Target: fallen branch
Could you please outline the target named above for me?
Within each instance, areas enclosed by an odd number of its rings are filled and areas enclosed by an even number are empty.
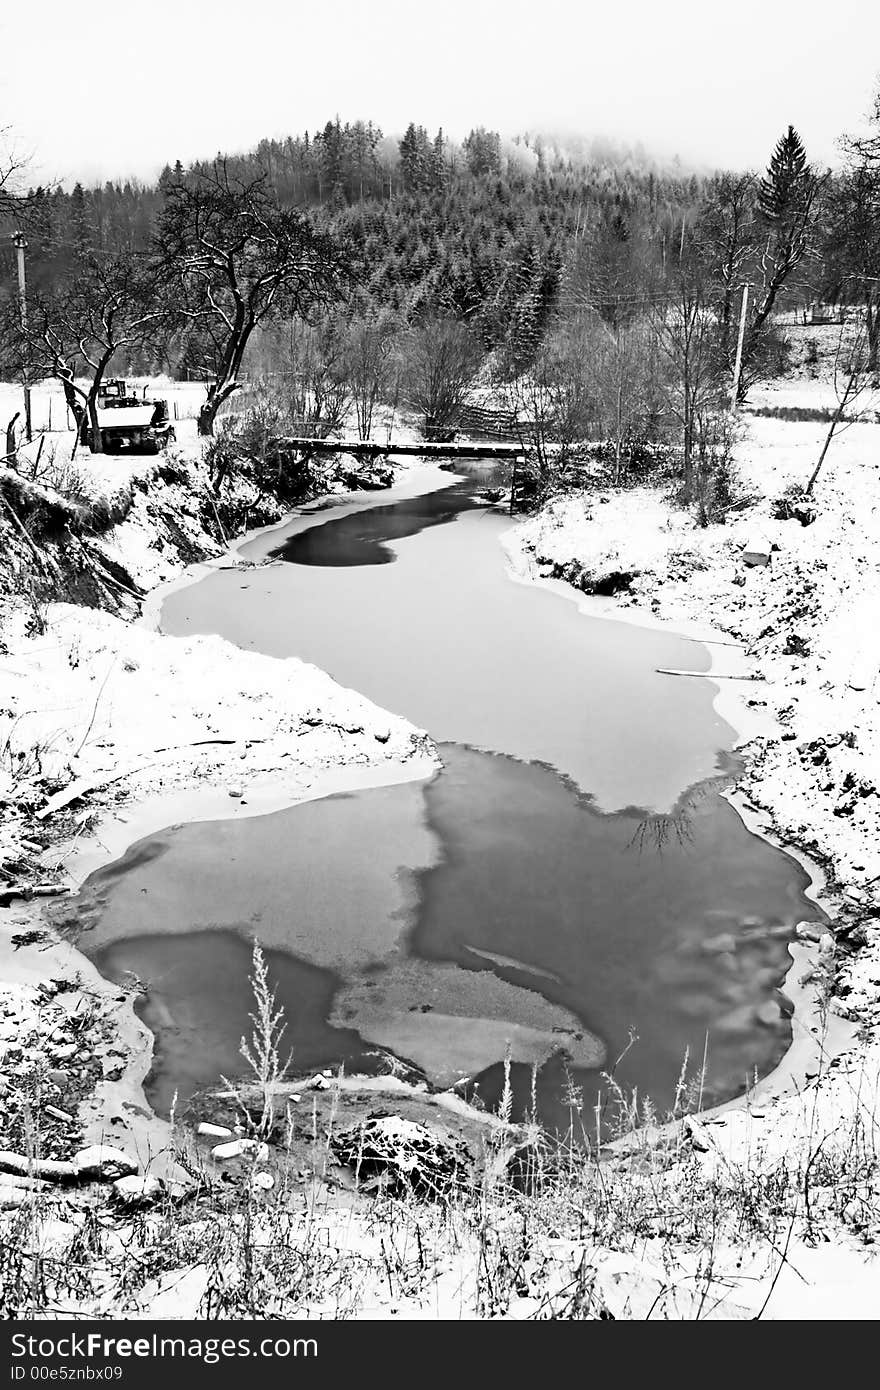
[[[224,529],[213,497],[209,488],[205,485],[205,491],[212,509],[220,534],[224,547],[228,548],[229,541]]]
[[[765,677],[751,673],[743,674],[708,671],[701,671],[673,668],[655,668],[656,673],[687,677],[700,677],[713,680],[726,679],[750,681],[764,680]]]
[[[14,899],[29,901],[36,897],[60,896],[69,892],[69,886],[57,884],[46,884],[36,885],[20,883],[9,883],[0,888],[0,906],[8,907]]]
[[[0,494],[0,499],[3,503],[17,528],[30,548],[39,566],[43,569],[43,558],[33,539],[21,521],[14,509],[4,495]]]
[[[97,693],[90,720],[80,743],[74,753],[74,758],[78,757],[86,743],[93,727],[102,695],[109,679],[118,661],[118,654],[113,657]]]
[[[147,762],[93,778],[83,778],[69,784],[67,788],[49,798],[45,806],[36,813],[36,819],[41,820],[64,808],[74,801],[86,796],[89,792],[96,791],[151,767],[155,764],[152,759]],[[232,745],[241,741],[250,744],[266,742],[266,738],[248,738],[244,740],[230,737],[214,737],[191,741],[185,744],[168,746],[153,750],[155,754],[182,751],[188,748],[209,745]]]
[[[87,561],[91,562],[91,571],[99,581],[107,585],[117,588],[135,598],[139,603],[143,601],[144,595],[126,585],[108,572],[100,553],[91,550],[79,536],[74,536]]]

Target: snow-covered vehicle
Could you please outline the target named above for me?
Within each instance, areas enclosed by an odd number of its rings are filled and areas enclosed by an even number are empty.
[[[140,395],[134,387],[129,388],[124,380],[114,378],[102,386],[97,399],[97,414],[104,453],[127,452],[159,453],[176,438],[169,420],[168,400],[147,397],[147,386]]]

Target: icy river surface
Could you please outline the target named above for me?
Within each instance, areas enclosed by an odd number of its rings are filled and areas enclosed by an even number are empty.
[[[705,1064],[704,1100],[726,1099],[773,1066],[787,1046],[790,1031],[782,984],[795,921],[818,915],[799,864],[749,831],[720,792],[735,734],[715,713],[711,682],[670,678],[655,668],[708,669],[708,652],[689,638],[585,614],[568,594],[512,580],[501,539],[511,520],[483,503],[479,473],[436,476],[434,490],[413,498],[402,489],[305,514],[243,548],[257,568],[223,570],[170,595],[162,609],[162,630],[175,634],[219,633],[243,648],[313,661],[341,682],[426,729],[440,746],[444,768],[426,780],[325,798],[259,818],[184,825],[142,841],[89,881],[89,952],[109,977],[133,971],[151,986],[139,1010],[157,1038],[148,1092],[157,1110],[241,1069],[237,1052],[250,1006],[247,983],[251,937],[263,942],[286,1017],[296,1071],[334,1066],[383,1071],[406,1063],[439,1087],[462,1079],[490,1105],[498,1098],[504,1054],[509,1051],[518,1102],[527,1105],[535,1071],[538,1108],[547,1122],[567,1124],[572,1082],[591,1113],[606,1069],[663,1108],[670,1103],[686,1055],[692,1076]]]

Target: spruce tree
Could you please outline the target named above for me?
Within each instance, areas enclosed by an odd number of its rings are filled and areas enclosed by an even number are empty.
[[[766,174],[760,181],[758,192],[758,204],[760,215],[765,222],[776,227],[782,226],[789,222],[801,212],[805,196],[811,184],[811,172],[807,163],[806,152],[798,132],[790,124],[787,131],[779,140],[771,157]]]

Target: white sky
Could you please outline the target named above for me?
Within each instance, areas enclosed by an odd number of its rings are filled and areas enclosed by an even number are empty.
[[[605,136],[703,166],[764,166],[775,141],[790,121],[799,129],[814,162],[833,163],[838,134],[856,127],[868,111],[880,72],[880,5],[871,0],[629,0],[502,0],[334,0],[148,0],[143,5],[110,0],[95,8],[70,0],[4,0],[0,17],[0,126],[11,126],[19,148],[33,154],[31,179],[153,176],[164,163],[250,147],[262,137],[312,130],[334,117],[374,119],[386,134],[400,134],[410,119],[458,138],[479,123],[511,135],[528,129]]]

